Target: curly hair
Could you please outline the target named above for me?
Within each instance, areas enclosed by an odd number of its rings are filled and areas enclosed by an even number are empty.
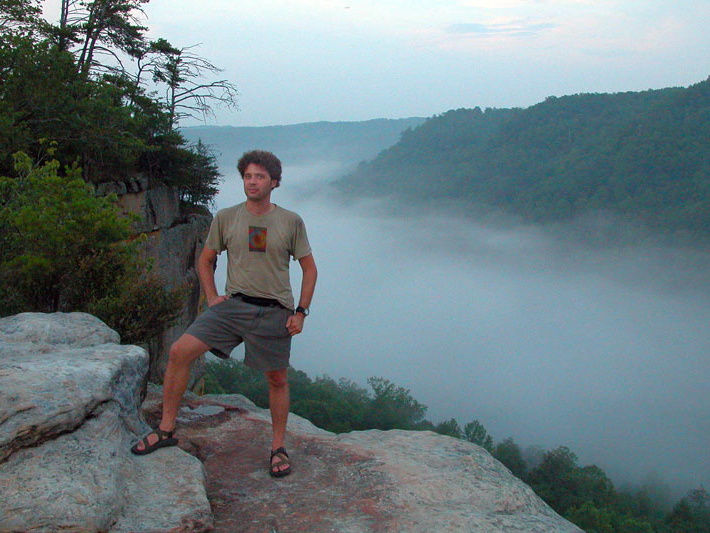
[[[267,171],[271,179],[276,180],[276,188],[280,185],[282,174],[282,168],[281,161],[271,152],[260,150],[254,150],[244,153],[238,162],[237,168],[242,178],[247,167],[251,164],[256,164],[264,167]]]

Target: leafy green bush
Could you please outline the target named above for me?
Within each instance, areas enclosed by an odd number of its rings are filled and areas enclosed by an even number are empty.
[[[128,246],[121,243],[129,234],[129,221],[119,215],[112,198],[96,197],[90,187],[82,179],[78,168],[68,168],[65,176],[58,175],[59,164],[56,159],[36,168],[26,154],[15,154],[16,177],[0,177],[0,278],[1,284],[0,313],[7,314],[25,310],[50,312],[84,307],[115,280],[130,253]]]
[[[147,342],[171,323],[180,312],[182,296],[181,290],[167,289],[154,274],[146,274],[147,266],[139,257],[136,243],[127,243],[130,220],[120,215],[113,197],[95,197],[92,187],[84,182],[79,168],[68,168],[64,176],[58,174],[59,164],[55,159],[37,167],[25,153],[16,153],[15,158],[16,177],[0,177],[0,316],[26,311],[52,312],[61,311],[86,311],[95,313],[120,333],[125,342]]]

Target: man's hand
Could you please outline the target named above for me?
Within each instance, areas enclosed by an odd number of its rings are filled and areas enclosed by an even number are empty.
[[[293,336],[302,332],[305,316],[301,313],[295,313],[288,318],[286,325],[288,331],[291,336]]]
[[[208,307],[212,307],[228,299],[228,296],[224,295],[218,295],[212,298],[208,298],[207,301]]]

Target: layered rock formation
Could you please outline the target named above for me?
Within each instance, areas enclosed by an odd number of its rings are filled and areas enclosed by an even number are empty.
[[[137,409],[142,376],[147,369],[147,355],[140,348],[116,345],[116,335],[94,318],[84,314],[24,315],[0,319],[0,495],[0,531],[114,531],[321,532],[577,532],[582,531],[557,515],[524,484],[482,449],[470,443],[428,432],[364,430],[335,436],[294,415],[289,418],[288,444],[295,471],[285,479],[269,477],[270,415],[239,395],[205,396],[187,395],[180,412],[178,437],[181,447],[165,448],[145,457],[133,457],[127,452],[133,434],[146,428]],[[150,385],[142,411],[152,423],[158,419],[161,390]]]

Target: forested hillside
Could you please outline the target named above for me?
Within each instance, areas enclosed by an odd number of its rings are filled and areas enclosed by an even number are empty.
[[[613,94],[582,94],[557,98],[553,97],[526,109],[462,109],[449,111],[404,134],[401,141],[339,182],[339,187],[352,193],[381,195],[384,191],[406,197],[409,201],[430,202],[440,198],[462,198],[473,206],[493,206],[538,222],[557,221],[599,210],[615,213],[628,220],[651,229],[694,237],[710,238],[710,84],[709,80],[688,87]]]

